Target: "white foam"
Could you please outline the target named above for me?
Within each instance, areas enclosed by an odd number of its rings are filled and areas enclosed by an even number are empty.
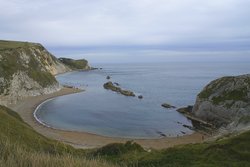
[[[47,127],[52,128],[52,127],[48,125],[39,119],[36,114],[37,114],[38,109],[44,104],[47,102],[52,100],[56,98],[51,98],[49,99],[48,99],[44,101],[36,107],[35,112],[34,110],[33,115],[37,122],[38,122],[43,125]]]

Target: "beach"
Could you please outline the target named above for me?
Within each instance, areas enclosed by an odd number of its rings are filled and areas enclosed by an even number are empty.
[[[17,112],[21,116],[24,121],[32,127],[39,133],[49,138],[60,141],[64,143],[69,144],[77,148],[84,148],[84,149],[101,147],[108,144],[113,143],[124,143],[127,141],[131,141],[132,139],[109,137],[93,134],[82,132],[67,131],[63,130],[55,129],[45,126],[40,123],[35,119],[34,114],[35,109],[43,102],[49,99],[70,94],[77,93],[83,91],[78,89],[73,88],[69,88],[63,87],[60,91],[50,94],[43,95],[32,97],[28,97],[21,100],[16,104],[11,105],[10,108]],[[199,143],[203,142],[209,137],[199,132],[194,132],[193,134],[176,137],[165,137],[158,139],[133,139],[133,141],[141,145],[146,149],[159,149],[172,147],[178,145],[194,143]]]

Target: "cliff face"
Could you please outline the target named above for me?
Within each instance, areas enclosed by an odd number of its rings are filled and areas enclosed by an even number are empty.
[[[240,75],[242,76],[230,77],[224,77],[213,81],[204,88],[198,95],[194,106],[192,111],[194,115],[206,121],[213,123],[215,126],[220,127],[224,126],[224,127],[228,126],[235,127],[244,126],[250,122],[250,75]]]
[[[60,86],[53,75],[65,72],[70,71],[70,68],[61,63],[61,62],[46,50],[42,45],[33,43],[21,42],[4,41],[0,41],[0,104],[7,105],[11,103],[14,103],[18,100],[24,97],[50,93],[54,92],[60,89]]]

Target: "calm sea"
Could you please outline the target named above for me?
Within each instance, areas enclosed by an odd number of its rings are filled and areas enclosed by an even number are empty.
[[[207,83],[219,77],[230,75],[236,75],[250,73],[250,63],[185,63],[134,64],[112,64],[100,65],[101,70],[97,70],[82,72],[73,72],[64,74],[57,76],[57,80],[62,84],[66,84],[71,85],[85,89],[85,92],[55,98],[44,103],[39,107],[36,114],[40,121],[55,128],[76,131],[88,132],[106,136],[134,138],[161,138],[163,133],[167,136],[174,136],[193,133],[192,131],[182,126],[184,124],[191,125],[191,122],[173,109],[166,109],[161,107],[162,103],[166,102],[177,107],[181,107],[194,104],[197,95]],[[122,88],[134,91],[136,94],[144,96],[141,100],[135,97],[126,97],[103,88],[103,84],[107,81],[106,76],[111,76],[111,81],[119,83]]]

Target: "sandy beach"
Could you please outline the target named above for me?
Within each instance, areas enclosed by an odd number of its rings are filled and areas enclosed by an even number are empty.
[[[32,97],[28,97],[20,101],[16,104],[9,106],[10,108],[19,113],[23,120],[35,129],[39,133],[49,138],[57,140],[73,146],[77,148],[94,148],[103,146],[110,143],[123,143],[131,139],[120,138],[108,137],[87,133],[81,132],[77,132],[60,130],[47,127],[41,124],[34,118],[33,114],[38,105],[47,100],[56,97],[70,94],[82,92],[82,90],[71,88],[64,88],[59,91],[51,94],[43,95]],[[186,135],[179,137],[166,137],[158,139],[138,139],[132,140],[147,149],[155,149],[168,148],[177,145],[203,142],[209,136],[196,132],[190,135]]]

